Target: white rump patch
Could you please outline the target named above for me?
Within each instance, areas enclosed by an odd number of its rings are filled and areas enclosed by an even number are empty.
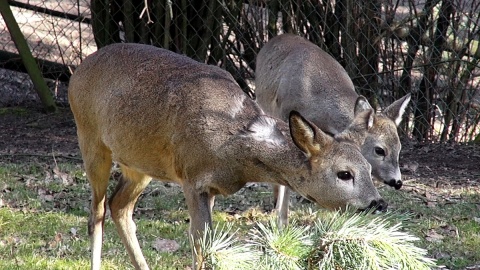
[[[285,143],[285,139],[282,133],[276,126],[276,120],[272,118],[265,116],[261,116],[251,123],[247,130],[251,137],[258,141],[263,141],[273,145],[281,145]]]

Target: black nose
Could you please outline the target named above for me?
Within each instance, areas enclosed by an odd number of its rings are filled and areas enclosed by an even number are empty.
[[[386,211],[388,206],[387,202],[382,199],[377,200],[373,200],[370,204],[370,206],[366,209],[373,209],[377,211],[385,212]]]
[[[385,179],[384,183],[390,186],[396,188],[394,189],[399,190],[402,186],[403,184],[401,180],[398,180],[392,179],[388,181],[386,180]]]

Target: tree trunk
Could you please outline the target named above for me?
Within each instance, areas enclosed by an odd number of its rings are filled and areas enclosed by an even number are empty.
[[[322,4],[326,7],[326,19],[324,28],[325,30],[324,37],[325,35],[325,43],[329,53],[338,61],[344,66],[345,63],[342,59],[342,50],[340,42],[340,33],[344,31],[344,29],[342,26],[343,19],[342,19],[345,14],[345,8],[341,1],[336,1],[335,5],[329,0],[322,0]]]
[[[269,0],[271,1],[267,1],[268,19],[268,23],[267,30],[269,39],[277,35],[278,33],[277,24],[278,20],[279,4],[279,0]]]
[[[91,0],[92,24],[92,28],[96,45],[97,45],[97,48],[101,48],[109,44],[120,42],[119,28],[117,24],[112,15],[113,11],[117,9],[118,5],[117,1],[105,0]]]
[[[463,123],[466,117],[470,104],[472,97],[476,96],[477,92],[479,91],[478,88],[473,88],[473,93],[470,94],[470,103],[467,96],[467,87],[469,79],[472,77],[474,69],[479,66],[480,60],[480,45],[478,45],[475,53],[472,60],[466,64],[466,66],[460,76],[458,87],[461,89],[461,93],[457,96],[456,96],[454,100],[456,112],[453,116],[453,122],[452,129],[449,136],[449,140],[455,140],[460,134],[460,130]],[[480,39],[478,39],[478,44],[480,44]]]
[[[408,45],[408,49],[407,54],[404,62],[403,71],[401,75],[399,85],[400,83],[400,96],[404,96],[408,93],[413,93],[412,98],[415,101],[419,99],[418,93],[412,91],[412,82],[411,73],[413,68],[413,64],[420,45],[422,36],[425,34],[426,30],[427,23],[433,11],[433,7],[437,4],[439,0],[427,0],[423,10],[423,14],[419,17],[418,22],[416,26],[412,26],[409,34],[406,39]],[[408,121],[404,121],[401,128],[407,131]],[[415,113],[419,110],[414,107],[414,111]]]
[[[324,41],[322,36],[322,32],[325,33],[325,28],[321,21],[325,21],[325,17],[321,17],[326,13],[322,8],[318,2],[312,4],[312,0],[303,1],[304,4],[302,5],[301,12],[305,18],[304,25],[310,41],[315,44],[328,51],[325,45],[325,41]]]
[[[341,43],[343,50],[343,64],[348,74],[353,78],[357,77],[358,72],[357,51],[357,32],[358,30],[355,26],[355,18],[357,18],[358,12],[358,6],[357,1],[351,0],[343,0],[339,1],[339,5],[344,5],[343,13],[341,22]]]
[[[453,6],[451,0],[443,0],[441,6],[434,36],[433,45],[429,50],[429,62],[433,64],[427,66],[425,73],[420,84],[418,104],[417,108],[415,111],[414,136],[419,140],[428,140],[431,136],[432,127],[434,126],[435,116],[433,108],[436,85],[436,79],[438,66],[434,65],[440,63],[442,54],[446,39],[446,33],[450,22],[450,18],[453,13]]]
[[[378,108],[378,103],[377,96],[375,93],[378,87],[378,82],[377,78],[378,70],[378,56],[379,48],[378,43],[374,45],[377,36],[377,32],[379,28],[379,18],[381,17],[380,10],[380,3],[376,0],[371,0],[367,1],[358,2],[361,4],[361,13],[364,18],[365,24],[361,26],[359,30],[358,41],[360,45],[360,50],[358,60],[360,75],[354,84],[358,87],[358,93],[366,97],[374,108]]]

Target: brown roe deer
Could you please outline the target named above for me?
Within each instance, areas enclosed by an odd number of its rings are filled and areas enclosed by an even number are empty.
[[[88,226],[91,239],[91,269],[100,269],[103,227],[107,202],[106,195],[113,160],[120,165],[122,176],[108,202],[116,228],[136,269],[149,269],[136,236],[136,227],[132,219],[135,203],[139,196],[152,179],[174,182],[182,186],[190,217],[190,234],[198,251],[198,239],[212,222],[212,210],[215,196],[235,193],[248,182],[266,182],[285,185],[327,209],[341,209],[349,205],[361,209],[372,207],[385,208],[386,204],[373,185],[370,166],[354,141],[364,140],[372,115],[366,112],[340,136],[333,137],[325,133],[296,112],[291,112],[288,119],[289,123],[264,115],[258,105],[243,92],[229,73],[217,67],[206,65],[166,50],[139,44],[113,44],[99,50],[85,59],[72,76],[69,86],[69,99],[77,127],[79,144],[92,193],[91,211]],[[201,269],[200,252],[193,254],[193,269]]]
[[[399,156],[401,145],[397,131],[397,127],[401,121],[406,107],[411,99],[409,94],[394,102],[380,113],[376,113],[365,98],[357,94],[350,78],[345,70],[334,58],[314,44],[300,36],[289,34],[284,34],[272,38],[260,51],[256,60],[255,83],[255,94],[260,107],[269,115],[287,120],[290,111],[295,110],[310,120],[322,130],[330,134],[337,135],[346,129],[358,114],[368,111],[374,112],[373,126],[368,131],[366,139],[361,145],[361,151],[363,155],[372,166],[372,173],[374,178],[398,189],[402,186],[399,164]],[[281,187],[280,192],[276,188],[277,208],[281,220],[287,220],[288,210],[288,190]]]

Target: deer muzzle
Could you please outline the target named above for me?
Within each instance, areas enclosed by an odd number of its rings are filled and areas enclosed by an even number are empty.
[[[377,200],[372,200],[369,206],[366,210],[374,209],[375,210],[374,212],[378,211],[383,212],[384,212],[387,210],[388,204],[385,200],[381,199]]]
[[[390,186],[396,188],[394,189],[398,190],[402,187],[403,183],[401,180],[398,180],[392,179],[390,180],[385,180],[384,183]]]

